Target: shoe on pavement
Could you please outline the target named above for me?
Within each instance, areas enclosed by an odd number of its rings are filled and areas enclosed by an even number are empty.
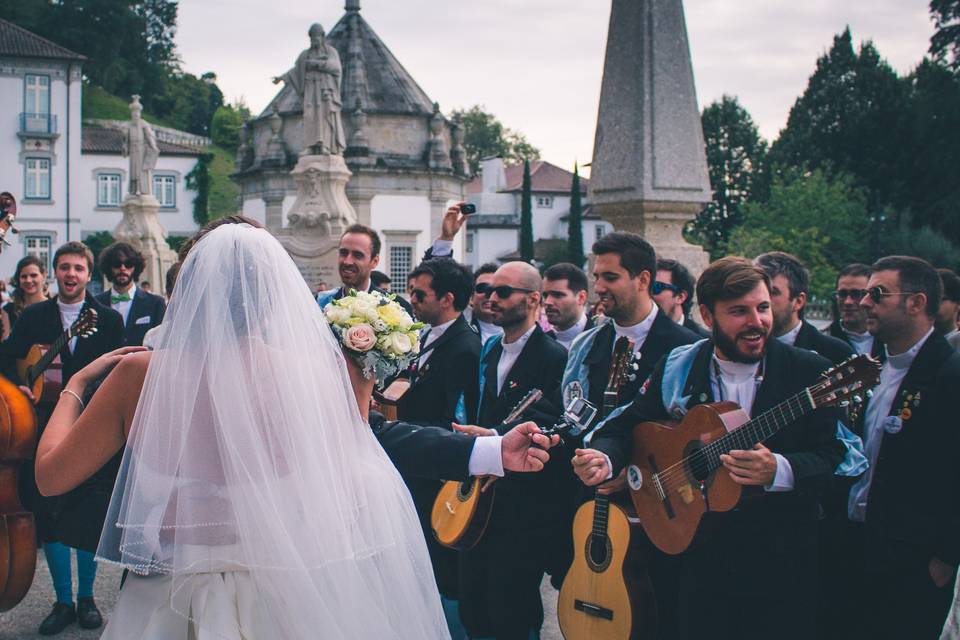
[[[77,615],[73,603],[68,604],[56,602],[51,613],[44,619],[39,628],[39,635],[54,635],[60,633],[69,625],[77,620]]]
[[[103,623],[102,617],[92,597],[84,597],[77,600],[77,615],[79,626],[84,629],[95,629],[100,627]]]

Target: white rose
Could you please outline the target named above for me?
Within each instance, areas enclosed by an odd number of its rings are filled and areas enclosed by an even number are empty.
[[[398,332],[394,332],[385,336],[384,345],[384,349],[389,353],[397,355],[404,355],[410,352],[413,346],[411,341],[406,334]]]
[[[351,316],[350,311],[340,306],[331,304],[326,307],[325,314],[329,322],[336,324],[343,324],[347,322]]]
[[[354,304],[352,310],[352,315],[368,321],[373,321],[379,318],[376,305],[368,303],[367,301],[357,300]]]

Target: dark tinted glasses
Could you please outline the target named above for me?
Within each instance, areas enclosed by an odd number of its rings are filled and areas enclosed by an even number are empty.
[[[873,302],[879,304],[884,297],[897,296],[907,296],[916,294],[918,292],[886,292],[879,285],[866,290],[866,295],[868,295]]]
[[[417,302],[423,302],[428,295],[428,292],[418,289],[414,289],[410,291],[411,298],[415,298]]]
[[[488,295],[491,285],[488,283],[477,283],[474,288],[475,293],[481,295]]]
[[[868,289],[841,289],[834,291],[833,295],[838,302],[842,302],[848,298],[852,298],[855,302],[859,303],[868,293]]]
[[[122,267],[131,269],[135,267],[134,261],[125,261],[121,260],[116,262],[111,266],[114,268],[118,268]]]
[[[653,281],[651,288],[653,295],[658,295],[662,293],[666,290],[668,290],[674,293],[674,295],[678,295],[681,291],[678,286],[660,281]]]
[[[492,294],[496,294],[498,298],[505,299],[518,292],[527,293],[534,293],[532,289],[514,287],[507,285],[501,285],[496,287],[489,287],[484,294],[489,297]]]

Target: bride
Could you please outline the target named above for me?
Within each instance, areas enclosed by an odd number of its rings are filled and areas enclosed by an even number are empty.
[[[354,395],[346,361],[294,264],[269,232],[243,224],[225,224],[206,234],[188,251],[154,352],[125,348],[107,355],[74,376],[64,391],[40,443],[36,462],[38,487],[47,495],[70,491],[125,445],[124,457],[100,541],[98,558],[130,569],[104,638],[368,639],[391,638],[429,639],[449,637],[417,516],[403,482],[366,423],[362,389]],[[84,411],[81,399],[85,384],[113,369]]]

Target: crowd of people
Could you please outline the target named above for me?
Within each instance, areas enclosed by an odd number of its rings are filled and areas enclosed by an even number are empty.
[[[414,598],[393,615],[412,629],[388,637],[434,637],[438,615],[441,637],[508,640],[537,638],[545,617],[540,588],[545,576],[559,589],[574,558],[572,523],[577,508],[600,492],[630,509],[626,470],[631,460],[635,425],[680,418],[696,405],[732,400],[749,416],[756,416],[815,383],[824,371],[858,353],[882,362],[880,382],[858,410],[818,408],[752,448],[723,452],[723,469],[746,490],[736,509],[706,515],[694,542],[679,556],[661,552],[636,525],[630,533],[640,572],[650,580],[657,638],[960,638],[960,613],[955,594],[960,547],[960,468],[950,459],[960,440],[949,404],[960,381],[960,276],[914,257],[892,256],[843,268],[836,279],[833,322],[821,330],[804,317],[810,293],[809,271],[796,256],[774,250],[750,260],[729,256],[711,263],[698,278],[636,234],[615,231],[594,242],[589,270],[564,262],[541,271],[524,261],[470,268],[452,259],[454,242],[466,218],[455,204],[445,214],[441,234],[407,278],[401,304],[424,325],[419,356],[401,375],[410,385],[396,406],[398,421],[384,421],[372,389],[347,367],[358,407],[407,487],[434,574],[420,589],[437,592],[438,611]],[[35,478],[23,483],[25,504],[35,513],[57,599],[39,632],[54,635],[76,621],[86,629],[103,624],[93,599],[94,558],[112,492],[138,493],[123,457],[132,422],[143,425],[151,379],[149,353],[135,352],[142,343],[172,351],[177,343],[165,318],[165,300],[137,286],[144,259],[132,246],[118,242],[102,251],[98,265],[112,287],[97,297],[88,292],[94,257],[82,243],[62,245],[53,258],[56,297],[46,291],[45,264],[28,256],[17,265],[11,301],[2,307],[1,373],[20,383],[15,366],[32,344],[50,344],[87,306],[98,311],[98,333],[71,341],[62,352],[64,393],[52,416],[46,410]],[[483,537],[469,550],[453,550],[436,543],[429,516],[442,481],[472,476],[496,475],[496,499]],[[235,217],[218,221],[185,244],[166,282],[166,296],[198,296],[245,297],[242,308],[260,305],[271,315],[280,304],[226,283],[201,290],[197,264],[213,244],[205,235],[245,248],[251,239],[217,227],[257,227],[253,221]],[[347,228],[338,242],[338,286],[314,287],[320,309],[351,291],[382,291],[392,283],[377,271],[382,243],[376,231],[358,223]],[[603,408],[614,346],[621,337],[631,340],[633,363],[616,408],[560,441],[535,434],[556,424],[571,400],[581,398]],[[84,471],[52,479],[51,464],[84,465],[70,458],[70,428],[96,434],[97,424],[114,420],[123,428],[86,447]],[[126,621],[108,637],[138,637],[129,602],[146,588],[135,580],[123,588],[117,614]],[[534,388],[543,395],[520,419],[506,421],[513,408]],[[124,382],[93,383],[120,361],[129,361]],[[71,547],[76,548],[79,591],[71,592]],[[227,321],[246,337],[252,324],[268,318]],[[111,395],[123,396],[124,405],[107,410]],[[272,624],[295,629],[274,610]],[[433,622],[412,624],[416,610]],[[309,541],[310,526],[291,537]]]

